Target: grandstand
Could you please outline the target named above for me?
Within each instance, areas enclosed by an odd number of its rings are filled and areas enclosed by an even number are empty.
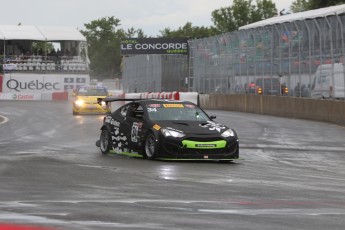
[[[65,95],[83,85],[87,85],[90,81],[89,70],[89,66],[90,62],[88,56],[86,38],[76,28],[70,27],[56,27],[25,25],[14,26],[4,25],[0,25],[0,49],[2,73],[0,76],[0,97],[4,99],[32,98],[39,100],[51,100],[53,96],[58,94]],[[54,49],[48,49],[47,43]]]
[[[65,73],[69,72],[82,73],[87,73],[89,67],[89,61],[87,57],[86,38],[76,29],[72,27],[55,27],[24,25],[16,26],[0,25],[0,51],[2,64],[6,64],[4,71],[33,72],[61,72]],[[34,42],[48,42],[57,44],[59,48],[53,52],[49,52],[46,50],[33,50],[32,46]]]

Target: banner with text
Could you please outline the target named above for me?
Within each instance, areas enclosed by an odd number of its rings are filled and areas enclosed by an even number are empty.
[[[129,55],[150,54],[177,54],[188,55],[188,38],[128,38],[121,40],[121,55]]]
[[[25,94],[44,93],[50,93],[59,92],[70,91],[84,85],[88,85],[90,81],[90,76],[85,74],[51,74],[19,73],[5,73],[2,84],[2,92],[5,93]]]

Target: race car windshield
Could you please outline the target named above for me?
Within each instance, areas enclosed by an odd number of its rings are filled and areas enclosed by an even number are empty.
[[[78,96],[107,96],[107,93],[105,88],[80,88],[78,92]]]
[[[210,120],[206,114],[200,109],[194,106],[188,107],[184,106],[182,107],[164,107],[163,105],[159,106],[157,104],[157,107],[148,107],[148,113],[151,120],[176,120],[197,121],[206,121]]]

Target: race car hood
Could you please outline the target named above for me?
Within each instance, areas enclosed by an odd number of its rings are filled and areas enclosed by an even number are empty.
[[[222,133],[228,129],[227,127],[221,124],[216,123],[212,121],[181,121],[178,120],[174,121],[160,121],[156,123],[163,128],[170,128],[182,131],[186,134],[190,134],[213,135],[218,135]]]

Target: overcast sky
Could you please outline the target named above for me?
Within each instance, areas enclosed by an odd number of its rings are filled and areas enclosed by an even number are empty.
[[[216,9],[232,5],[232,0],[0,0],[1,5],[0,22],[1,25],[16,25],[20,23],[24,25],[55,26],[71,26],[80,29],[85,29],[84,24],[104,17],[113,16],[121,21],[121,28],[127,29],[133,27],[136,29],[141,28],[147,36],[155,36],[160,35],[160,31],[168,27],[174,30],[190,21],[195,26],[208,26],[213,25],[211,18],[211,13]],[[293,0],[273,0],[278,10],[286,9],[288,10]]]

